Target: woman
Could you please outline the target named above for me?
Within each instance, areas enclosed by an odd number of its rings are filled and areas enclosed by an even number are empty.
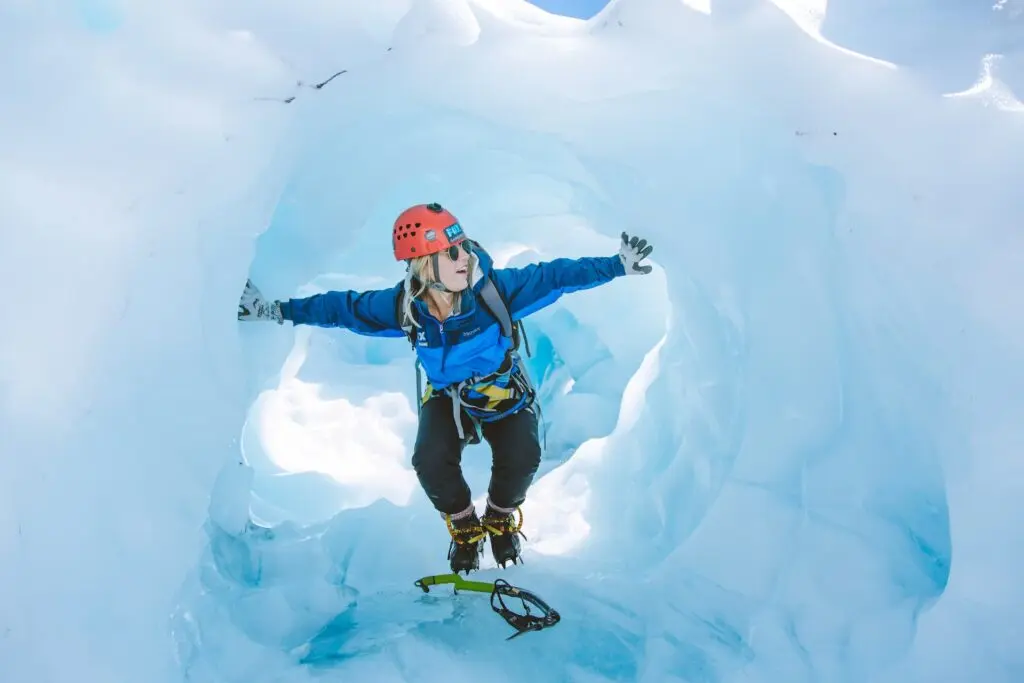
[[[238,320],[268,320],[326,327],[343,327],[368,336],[409,337],[429,382],[421,397],[419,425],[412,460],[420,485],[446,522],[452,539],[448,556],[453,573],[478,569],[483,540],[489,537],[494,560],[504,568],[507,562],[518,563],[521,547],[517,536],[523,520],[520,508],[540,463],[536,395],[518,355],[515,322],[559,299],[560,295],[604,284],[621,275],[651,273],[651,265],[639,265],[653,250],[644,240],[624,234],[618,255],[606,257],[564,258],[520,268],[494,268],[491,259],[475,242],[467,239],[456,217],[436,203],[414,206],[401,213],[393,225],[392,244],[396,260],[406,262],[406,278],[391,288],[364,292],[334,291],[299,299],[267,302],[250,282],[239,305]],[[461,456],[466,443],[478,443],[481,437],[489,443],[494,458],[485,512],[478,518],[461,468]]]

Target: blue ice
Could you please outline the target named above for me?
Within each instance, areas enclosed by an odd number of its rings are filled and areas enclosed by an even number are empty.
[[[15,683],[388,681],[812,683],[1022,680],[1024,477],[1024,317],[1017,296],[1022,289],[1024,7],[1016,0],[953,11],[919,3],[898,12],[882,2],[614,0],[589,21],[553,16],[518,0],[410,0],[400,3],[16,3],[4,12],[0,40],[16,59],[0,60],[2,272],[8,321],[0,338],[0,681]],[[403,275],[389,253],[389,221],[407,204],[442,201],[502,265],[615,253],[622,230],[652,241],[655,272],[566,296],[527,320],[530,372],[540,385],[547,450],[524,510],[525,564],[501,571],[486,554],[477,580],[505,579],[542,597],[562,615],[556,627],[514,639],[485,594],[413,586],[418,577],[447,572],[448,531],[419,488],[409,461],[416,428],[414,359],[405,341],[362,337],[340,330],[237,323],[234,310],[247,277],[273,298],[389,286]],[[463,465],[479,505],[487,489],[489,446],[467,448]]]

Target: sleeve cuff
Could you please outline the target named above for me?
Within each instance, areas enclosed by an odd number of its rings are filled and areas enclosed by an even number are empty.
[[[290,301],[280,301],[279,304],[280,309],[283,320],[293,321]]]
[[[614,259],[613,271],[616,276],[625,276],[626,274],[625,266],[623,260],[620,256],[617,255],[613,257]]]

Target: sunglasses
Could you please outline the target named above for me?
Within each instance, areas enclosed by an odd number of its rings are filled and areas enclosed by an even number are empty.
[[[445,250],[450,260],[454,262],[458,260],[460,256],[460,249],[468,255],[472,255],[472,248],[470,243],[468,240],[464,240],[457,244],[450,246]]]

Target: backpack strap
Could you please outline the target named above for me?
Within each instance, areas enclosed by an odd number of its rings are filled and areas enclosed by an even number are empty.
[[[516,337],[516,330],[511,318],[510,312],[493,281],[493,277],[489,274],[480,292],[483,303],[493,315],[497,318],[502,330],[502,334],[507,337],[512,338]]]
[[[396,307],[395,312],[396,316],[396,320],[408,339],[414,349],[416,334],[415,327],[411,319],[408,318],[405,313],[404,304],[406,293],[403,286],[396,298]]]
[[[405,314],[404,306],[405,294],[403,287],[396,298],[396,320],[408,339],[411,347],[415,350],[416,329],[412,322]],[[416,374],[416,396],[415,400],[418,414],[422,412],[422,398],[423,390],[422,383],[421,362],[417,354],[414,365],[414,369]]]
[[[520,332],[525,343],[527,356],[531,355],[522,320],[513,322],[507,305],[493,281],[493,274],[490,273],[481,290],[481,301],[499,321],[504,336],[511,338],[512,346],[509,353],[517,351],[520,345]],[[534,393],[535,397],[527,409],[535,411],[544,436],[544,447],[546,450],[546,440],[547,430],[543,426],[543,418],[540,405],[536,398],[536,388],[524,362],[521,362],[519,366],[527,384],[526,390]]]
[[[525,337],[525,331],[521,321],[513,321],[507,304],[495,284],[493,272],[488,274],[480,293],[483,304],[498,320],[502,330],[502,334],[512,340],[512,350],[518,350],[521,342],[521,336],[526,342],[526,354],[530,356],[529,344]],[[484,251],[477,242],[471,241],[475,250]]]

